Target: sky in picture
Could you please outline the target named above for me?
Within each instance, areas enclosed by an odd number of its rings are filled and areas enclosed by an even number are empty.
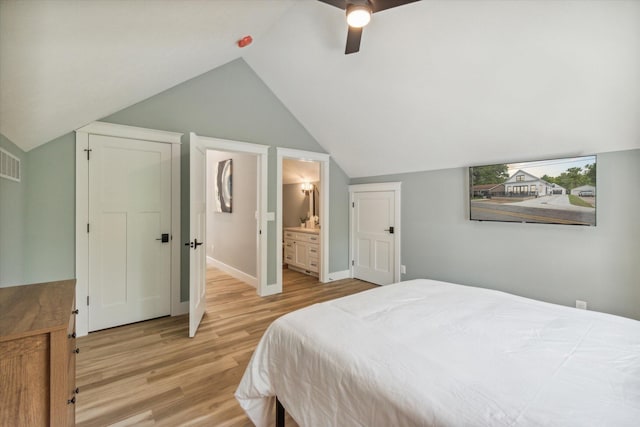
[[[539,178],[546,174],[551,177],[556,177],[570,168],[575,167],[581,167],[584,171],[586,165],[596,163],[596,156],[583,156],[585,157],[580,157],[557,159],[536,161],[515,163],[508,164],[508,170],[509,176],[511,176],[520,169]]]

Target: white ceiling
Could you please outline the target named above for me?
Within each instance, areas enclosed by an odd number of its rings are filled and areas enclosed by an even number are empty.
[[[364,31],[360,53],[344,56],[346,26],[342,10],[313,0],[168,0],[16,1],[0,0],[0,132],[27,150],[242,56],[350,177],[444,168],[504,161],[516,161],[640,148],[640,0],[516,0],[425,0],[375,14]],[[256,41],[249,48],[237,49],[234,41],[249,33]]]
[[[241,56],[244,50],[237,47],[236,41],[249,33],[258,40],[296,0],[89,0],[40,0],[18,1],[0,0],[0,132],[23,149],[28,150],[95,120],[104,117]]]

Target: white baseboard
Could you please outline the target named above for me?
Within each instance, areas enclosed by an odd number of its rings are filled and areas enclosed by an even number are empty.
[[[264,297],[281,293],[283,292],[280,290],[278,290],[278,288],[275,283],[273,284],[267,285],[267,289],[265,293],[259,296]]]
[[[255,288],[257,288],[257,278],[252,276],[237,269],[208,256],[207,257],[207,264],[219,269],[223,271],[231,276],[248,284],[249,284]]]
[[[340,271],[329,273],[328,278],[328,282],[345,279],[351,278],[350,270],[342,270],[344,271]]]
[[[178,303],[174,303],[172,307],[171,316],[177,316],[190,313],[189,312],[189,301],[185,301]]]

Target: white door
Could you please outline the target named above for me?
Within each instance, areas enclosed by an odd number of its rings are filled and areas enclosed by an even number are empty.
[[[194,337],[206,309],[206,253],[204,244],[206,233],[206,150],[199,141],[197,136],[192,134],[190,142],[190,240],[187,244],[190,248],[190,279],[189,316],[189,336]]]
[[[169,241],[162,242],[162,233],[170,237],[171,223],[171,148],[169,144],[96,135],[89,135],[89,222],[87,226],[89,241],[89,331],[97,330],[158,317],[170,314],[170,302],[171,250]]]
[[[394,252],[395,242],[395,208],[394,204],[395,196],[394,191],[374,191],[370,192],[354,192],[353,197],[353,271],[354,277],[380,285],[393,283],[395,276],[394,266],[395,262]]]

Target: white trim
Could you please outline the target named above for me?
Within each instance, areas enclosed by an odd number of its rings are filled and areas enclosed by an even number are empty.
[[[88,176],[88,163],[85,150],[89,148],[89,134],[95,134],[173,144],[171,150],[172,173],[171,178],[171,234],[173,238],[171,246],[171,315],[176,316],[189,311],[184,311],[184,303],[180,301],[180,163],[180,139],[183,134],[101,122],[95,122],[76,130],[76,243],[75,247],[76,281],[76,306],[79,310],[76,320],[76,332],[78,336],[88,335],[89,321],[86,301],[89,293],[88,274],[88,248],[89,242],[86,227],[89,222],[88,203],[89,199]]]
[[[257,288],[257,278],[246,273],[211,257],[207,255],[207,264],[212,266],[239,280],[244,282],[256,288]]]
[[[137,127],[97,121],[77,129],[76,132],[81,132],[91,134],[142,140],[175,144],[181,144],[181,138],[184,134],[180,133]]]
[[[353,217],[353,213],[354,193],[365,192],[394,191],[394,215],[395,219],[394,232],[395,236],[394,243],[394,282],[400,282],[401,278],[401,237],[402,233],[401,222],[401,182],[388,182],[386,183],[356,184],[348,186],[349,196],[349,267],[350,277],[353,277],[353,268],[352,261],[354,258],[354,253],[353,244],[354,240]]]
[[[330,273],[329,276],[328,280],[331,281],[335,281],[340,280],[347,279],[352,277],[351,272],[350,270],[342,270],[344,271],[339,271]]]
[[[282,210],[282,164],[284,158],[288,158],[320,162],[320,187],[321,207],[320,222],[321,226],[320,233],[321,238],[320,243],[321,247],[320,260],[319,281],[323,283],[328,282],[329,270],[329,229],[330,225],[329,221],[330,169],[330,156],[325,153],[321,153],[277,147],[276,176],[276,262],[277,269],[276,274],[276,286],[279,288],[272,293],[277,293],[282,292],[282,243],[283,227],[282,223],[283,219]]]
[[[181,230],[181,145],[175,144],[171,144],[171,168],[172,172],[171,185],[172,200],[171,209],[171,230],[172,230],[171,243],[171,316],[181,315],[189,312],[188,300],[185,302],[181,301],[181,253],[182,249]]]
[[[257,251],[256,286],[258,295],[263,296],[270,294],[269,286],[267,284],[267,246],[268,238],[267,215],[268,187],[268,156],[269,146],[265,145],[208,137],[200,136],[192,132],[190,132],[190,140],[196,137],[205,149],[255,154],[258,158],[257,185],[257,210],[259,231],[257,237]]]
[[[75,245],[76,291],[76,307],[78,311],[76,318],[76,332],[77,336],[84,336],[88,334],[88,308],[86,304],[88,293],[88,250],[89,240],[85,225],[89,223],[88,200],[88,161],[86,161],[86,152],[83,150],[88,149],[89,134],[85,132],[76,132],[76,177],[76,228],[75,233],[76,241]]]
[[[189,301],[183,301],[172,305],[172,310],[171,317],[187,314],[189,313]]]
[[[265,297],[277,294],[282,293],[281,289],[278,290],[278,286],[277,283],[269,284],[266,288],[266,292],[260,295],[261,297]]]
[[[389,191],[401,191],[401,182],[388,182],[384,183],[358,184],[353,184],[348,186],[348,192],[366,192]]]

